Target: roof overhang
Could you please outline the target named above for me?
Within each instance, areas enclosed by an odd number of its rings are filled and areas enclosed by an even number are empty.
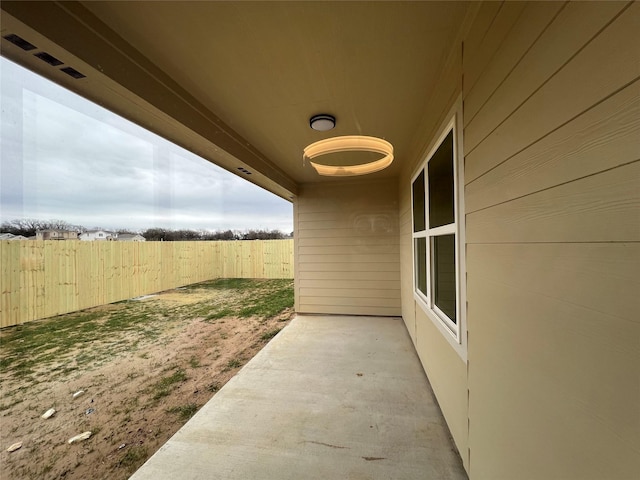
[[[428,114],[429,100],[464,18],[469,16],[468,4],[458,2],[29,2],[2,1],[1,35],[17,34],[87,76],[78,80],[2,39],[2,55],[50,79],[169,140],[240,176],[241,168],[252,173],[248,180],[288,200],[296,196],[300,184],[325,181],[302,158],[304,146],[331,135],[373,135],[392,142],[396,159],[391,167],[371,176],[394,177],[407,159],[412,160],[414,140]],[[337,116],[336,130],[319,133],[309,128],[308,118],[316,113],[330,113]]]

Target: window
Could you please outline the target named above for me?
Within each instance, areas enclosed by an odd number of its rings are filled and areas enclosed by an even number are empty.
[[[414,295],[418,303],[432,320],[458,345],[462,342],[460,315],[462,301],[461,288],[462,263],[460,258],[461,232],[460,218],[461,201],[460,194],[461,174],[457,154],[457,130],[454,116],[444,129],[438,141],[414,177],[412,184],[413,247],[414,269]]]

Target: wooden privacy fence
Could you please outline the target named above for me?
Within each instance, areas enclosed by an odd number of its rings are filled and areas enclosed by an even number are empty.
[[[216,278],[293,278],[293,240],[183,242],[0,241],[0,295],[0,328],[157,292]]]

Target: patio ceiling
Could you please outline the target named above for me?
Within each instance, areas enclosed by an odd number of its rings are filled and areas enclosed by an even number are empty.
[[[363,134],[381,137],[394,144],[396,162],[371,177],[396,177],[404,160],[413,159],[421,147],[420,138],[429,133],[420,131],[431,95],[469,6],[460,2],[3,2],[2,35],[17,34],[85,74],[87,78],[75,80],[2,39],[2,54],[237,173],[240,166],[252,172],[250,180],[288,199],[295,195],[300,184],[327,180],[301,161],[304,146],[330,136]],[[309,128],[308,119],[316,113],[329,113],[337,118],[337,127],[329,132],[317,132]]]

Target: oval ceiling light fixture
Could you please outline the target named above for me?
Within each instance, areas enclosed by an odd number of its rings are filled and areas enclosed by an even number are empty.
[[[355,135],[357,136],[345,136],[335,137],[318,141],[307,146],[304,150],[303,158],[310,160],[310,163],[320,175],[329,176],[351,176],[362,175],[376,172],[382,170],[390,165],[393,160],[393,146],[388,142],[377,137],[363,136]],[[377,160],[363,164],[334,166],[311,161],[313,159],[319,156],[333,153],[346,152],[351,151],[362,151],[378,153],[385,156]]]
[[[317,131],[327,131],[332,129],[336,126],[336,121],[334,116],[327,114],[320,114],[310,117],[310,127]]]

